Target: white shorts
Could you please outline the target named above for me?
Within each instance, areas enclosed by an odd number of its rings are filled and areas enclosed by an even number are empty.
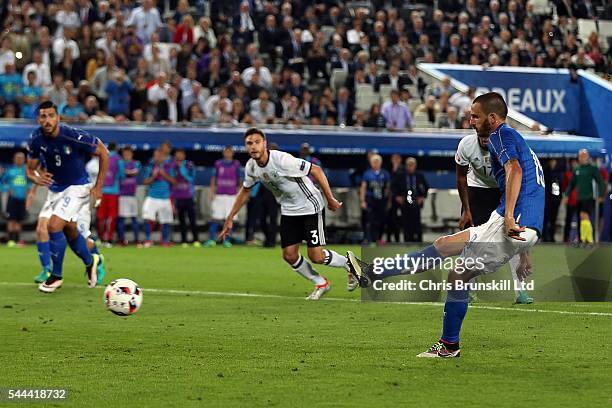
[[[170,199],[161,199],[146,197],[146,198],[143,204],[142,219],[150,221],[157,221],[161,224],[167,224],[173,222],[173,211]]]
[[[91,220],[90,197],[91,184],[85,184],[87,185],[70,186],[63,191],[56,193],[48,191],[46,200],[39,214],[39,218],[43,218],[50,219],[53,214],[69,222],[76,222],[79,232],[83,237],[87,238],[91,235],[90,226]]]
[[[470,263],[479,262],[479,265],[484,265],[484,268],[475,268],[483,273],[490,273],[494,272],[516,255],[528,250],[536,244],[538,240],[537,232],[533,229],[527,228],[519,235],[526,240],[521,242],[506,235],[504,218],[497,213],[497,211],[493,211],[488,221],[480,226],[472,227],[468,229],[470,233],[470,240],[464,248],[460,256],[466,260],[471,259]]]
[[[211,204],[212,210],[212,220],[225,220],[229,214],[237,195],[231,195],[217,194],[214,198]]]
[[[128,218],[133,217],[138,217],[138,201],[136,196],[120,196],[119,199],[119,214],[118,212],[119,217],[124,217]]]

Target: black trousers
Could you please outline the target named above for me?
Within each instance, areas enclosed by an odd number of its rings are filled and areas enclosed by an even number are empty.
[[[366,211],[366,239],[370,242],[375,242],[381,239],[383,235],[385,226],[387,219],[386,210],[387,200],[366,199],[367,206]]]
[[[188,218],[192,234],[193,242],[198,241],[198,232],[196,220],[195,208],[195,204],[193,198],[186,199],[175,199],[175,207],[178,215],[181,237],[181,242],[184,243],[188,242],[187,239],[187,218]]]
[[[402,214],[402,222],[404,234],[404,242],[422,242],[421,208],[415,203],[411,204],[406,203],[401,206]]]
[[[392,242],[392,237],[396,243],[400,243],[401,215],[401,207],[395,200],[392,204],[390,209],[387,214],[387,241]]]
[[[544,221],[542,241],[547,242],[555,242],[556,224],[559,209],[561,202],[561,198],[558,196],[554,196],[550,195],[546,197],[545,206]]]
[[[276,238],[278,231],[278,204],[273,194],[264,187],[260,187],[259,191],[255,197],[251,197],[247,205],[247,223],[245,235],[245,241],[252,241],[255,233],[260,227],[265,236],[264,246],[273,248],[276,244]]]
[[[566,214],[564,228],[564,232],[563,236],[564,242],[568,242],[569,240],[571,229],[571,224],[574,217],[577,213],[576,208],[577,210],[576,206],[566,205]],[[579,232],[579,227],[578,230]]]
[[[472,216],[472,221],[474,226],[482,225],[488,221],[492,212],[496,209],[500,202],[501,193],[499,189],[497,188],[468,187],[468,199]]]

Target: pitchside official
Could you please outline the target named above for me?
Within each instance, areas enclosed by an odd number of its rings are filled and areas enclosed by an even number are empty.
[[[487,148],[487,139],[482,140],[474,133],[463,138],[460,142],[455,156],[456,166],[456,175],[457,187],[462,205],[462,213],[459,226],[462,230],[472,226],[477,226],[485,223],[499,204],[501,194],[492,171],[491,165],[490,154]],[[524,291],[517,290],[516,304],[528,304],[533,303],[533,299]],[[519,256],[515,256],[509,262],[513,280],[518,283],[516,271],[520,261]]]

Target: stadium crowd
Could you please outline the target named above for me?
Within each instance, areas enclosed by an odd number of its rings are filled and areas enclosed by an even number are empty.
[[[55,102],[66,122],[141,122],[223,124],[314,124],[412,130],[415,115],[425,118],[417,126],[448,128],[468,128],[464,109],[471,96],[455,93],[447,79],[436,86],[426,86],[415,65],[419,62],[435,62],[540,67],[571,67],[591,69],[609,78],[612,60],[595,31],[584,42],[577,35],[577,19],[611,19],[612,5],[598,0],[557,0],[536,11],[534,0],[471,0],[342,2],[334,0],[299,1],[229,0],[223,1],[167,0],[156,4],[154,0],[62,0],[6,0],[0,7],[0,111],[3,118],[33,118],[36,105],[45,99]]]

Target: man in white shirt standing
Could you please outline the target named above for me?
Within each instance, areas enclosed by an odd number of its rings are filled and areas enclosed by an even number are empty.
[[[45,88],[51,86],[51,78],[50,69],[48,65],[43,63],[42,59],[42,55],[40,51],[36,50],[33,53],[33,62],[26,65],[23,72],[23,76],[24,84],[28,83],[27,79],[29,72],[36,72],[36,79],[34,85],[39,86]]]
[[[127,26],[134,24],[136,28],[136,33],[139,39],[145,44],[149,42],[152,34],[157,31],[162,27],[162,23],[159,12],[153,5],[153,0],[142,0],[142,5],[134,9],[130,15]]]
[[[313,263],[346,269],[347,261],[345,257],[331,250],[324,248],[326,244],[324,214],[324,202],[322,194],[315,186],[308,176],[312,175],[325,196],[328,208],[332,211],[340,209],[342,205],[333,195],[327,179],[321,168],[305,160],[296,158],[287,153],[276,150],[267,150],[267,143],[265,135],[260,129],[250,128],[245,133],[245,143],[247,152],[251,158],[246,165],[243,185],[225,222],[220,238],[224,238],[231,232],[234,217],[249,198],[251,188],[259,181],[273,193],[281,208],[281,243],[284,260],[298,273],[315,284],[315,289],[307,299],[317,300],[332,288],[328,280],[316,272],[311,265],[299,252],[299,246],[305,239],[308,247],[308,257]]]

